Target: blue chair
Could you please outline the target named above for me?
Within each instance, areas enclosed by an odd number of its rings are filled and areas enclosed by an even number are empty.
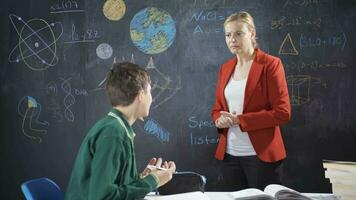
[[[62,200],[64,199],[64,195],[59,186],[53,181],[47,178],[38,178],[40,179],[35,179],[24,182],[21,186],[22,191],[24,195],[27,200]]]

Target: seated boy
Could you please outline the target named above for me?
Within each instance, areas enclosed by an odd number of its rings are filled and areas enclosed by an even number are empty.
[[[152,102],[150,79],[148,73],[142,68],[137,65],[127,62],[122,63],[114,63],[106,78],[106,85],[107,95],[113,107],[109,113],[94,125],[84,139],[78,153],[69,183],[65,197],[68,200],[97,200],[102,199],[131,200],[145,197],[146,194],[168,182],[171,178],[176,169],[175,163],[171,161],[162,163],[162,158],[154,158],[147,164],[165,168],[167,170],[160,170],[156,168],[147,168],[140,174],[137,173],[133,142],[135,135],[132,126],[137,119],[148,116],[150,106]]]

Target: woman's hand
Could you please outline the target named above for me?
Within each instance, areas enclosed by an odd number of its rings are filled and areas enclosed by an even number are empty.
[[[231,113],[224,111],[220,111],[221,116],[215,121],[215,126],[218,128],[228,128],[239,124],[240,123],[237,114]]]

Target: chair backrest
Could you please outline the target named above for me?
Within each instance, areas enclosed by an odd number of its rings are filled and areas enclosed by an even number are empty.
[[[64,199],[64,195],[57,184],[53,181],[47,178],[38,178],[40,179],[35,179],[24,182],[21,186],[22,191],[24,195],[27,200],[62,200]]]

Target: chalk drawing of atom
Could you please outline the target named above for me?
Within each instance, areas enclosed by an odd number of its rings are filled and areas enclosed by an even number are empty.
[[[18,62],[23,61],[31,70],[38,71],[46,70],[48,67],[55,66],[58,62],[56,42],[62,36],[63,30],[62,24],[59,22],[49,24],[46,20],[34,18],[26,22],[20,17],[10,13],[9,18],[18,36],[18,43],[11,51],[8,58],[8,62]]]

